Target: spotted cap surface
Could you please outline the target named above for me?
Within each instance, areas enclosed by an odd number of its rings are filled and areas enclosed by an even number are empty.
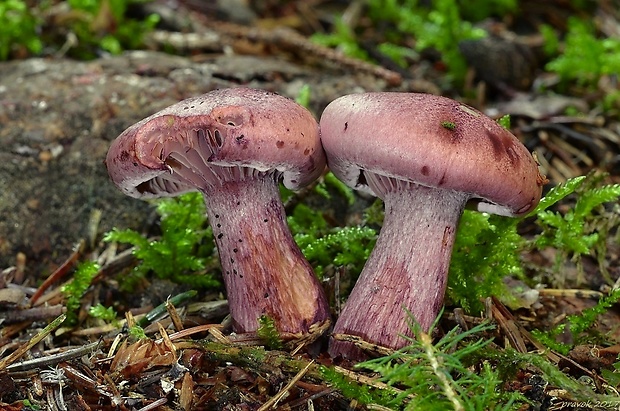
[[[479,199],[478,210],[509,216],[526,214],[536,206],[540,199],[545,178],[540,175],[537,164],[528,150],[514,135],[478,110],[448,98],[425,94],[411,93],[379,92],[347,95],[336,99],[325,108],[320,121],[322,143],[327,155],[328,165],[335,175],[351,187],[378,195],[366,183],[365,173],[372,173],[422,185],[469,193],[472,199]]]
[[[219,178],[221,169],[228,170],[221,178],[240,173],[229,170],[243,168],[250,168],[260,171],[274,170],[281,173],[284,185],[289,188],[294,189],[307,185],[320,175],[325,165],[325,156],[320,144],[318,124],[310,112],[292,100],[267,91],[247,88],[233,88],[213,91],[200,96],[184,100],[160,111],[128,128],[112,144],[107,154],[106,165],[112,181],[127,195],[140,198],[168,196],[199,189],[201,184],[209,184]],[[185,178],[177,178],[182,167]]]

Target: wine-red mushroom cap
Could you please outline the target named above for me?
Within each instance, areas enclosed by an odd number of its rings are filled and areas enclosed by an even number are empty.
[[[322,142],[328,157],[328,165],[335,175],[352,187],[382,197],[382,193],[376,193],[366,184],[365,173],[371,173],[428,186],[470,193],[472,198],[480,199],[478,210],[509,216],[522,215],[532,210],[540,199],[544,178],[539,175],[537,163],[515,136],[494,121],[475,109],[450,99],[434,95],[411,93],[377,92],[348,95],[334,100],[325,108],[320,121]]]
[[[106,163],[111,180],[127,195],[139,198],[168,196],[201,188],[200,184],[212,184],[213,180],[227,177],[207,170],[214,166],[227,168],[249,167],[260,172],[275,170],[282,174],[283,182],[286,187],[293,189],[307,185],[318,177],[324,169],[325,159],[318,137],[318,125],[310,112],[290,99],[267,91],[245,88],[234,88],[213,91],[197,97],[187,99],[162,110],[128,128],[112,144],[107,156]],[[203,170],[195,170],[196,175],[185,175],[182,180],[175,177],[175,170],[183,166],[184,161],[204,164]],[[199,158],[185,158],[188,154]]]
[[[285,210],[279,195],[278,183],[282,179],[285,186],[294,189],[308,184],[319,176],[325,168],[325,155],[320,144],[318,124],[310,112],[290,99],[266,91],[244,88],[234,88],[215,91],[177,103],[129,127],[112,143],[105,162],[111,179],[125,194],[140,198],[173,196],[185,191],[198,191],[202,193],[218,251],[234,330],[241,333],[254,332],[258,329],[258,319],[264,315],[271,318],[279,331],[304,337],[305,341],[312,341],[329,327],[329,306],[320,283],[295,243],[286,223]]]

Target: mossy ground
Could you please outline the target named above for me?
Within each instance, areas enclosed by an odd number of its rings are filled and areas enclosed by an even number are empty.
[[[373,359],[361,366],[327,357],[325,338],[296,352],[292,343],[274,330],[268,318],[261,319],[261,331],[255,335],[231,335],[222,288],[218,281],[217,257],[198,195],[158,203],[158,215],[148,237],[123,228],[79,250],[42,285],[36,303],[23,304],[28,289],[4,286],[1,314],[0,399],[6,409],[194,409],[474,409],[617,409],[620,403],[620,323],[618,282],[620,276],[619,133],[615,51],[618,43],[610,35],[620,20],[617,10],[589,2],[547,3],[535,7],[530,2],[488,1],[471,8],[449,0],[435,0],[429,8],[420,1],[371,1],[355,20],[335,22],[331,8],[316,7],[316,14],[307,13],[300,2],[277,2],[255,7],[261,23],[289,24],[308,36],[327,26],[318,41],[345,48],[401,73],[409,86],[423,74],[442,94],[460,98],[478,107],[512,111],[510,129],[535,153],[550,181],[539,209],[523,219],[513,220],[466,211],[454,251],[446,307],[430,335],[418,331],[410,346],[396,353],[365,345]],[[282,192],[294,237],[315,269],[329,294],[335,315],[364,264],[382,223],[381,202],[353,194],[328,173],[317,185],[301,193]],[[82,43],[72,50],[83,58],[136,45],[125,41],[127,33],[147,32],[155,25],[126,1],[78,2],[84,13],[58,27],[76,32]],[[508,80],[512,74],[483,77],[449,39],[464,37],[475,40],[483,28],[503,40],[529,45],[537,78],[536,87],[518,90]],[[6,25],[14,42],[0,57],[15,58],[41,53],[50,55],[62,48],[52,27],[36,21],[50,15],[24,9],[22,1],[11,1],[12,16],[29,24]],[[539,102],[542,96],[555,103],[563,95],[577,98],[581,103],[559,109]],[[289,56],[275,43],[254,53]],[[70,320],[38,332],[63,310]],[[31,27],[45,31],[44,44],[33,41]],[[6,270],[0,278],[3,285],[11,283],[14,270]],[[313,107],[311,87],[298,97]],[[492,28],[479,23],[490,15],[497,20]],[[59,7],[51,17],[72,17]],[[506,51],[522,50],[511,43],[501,43]],[[337,60],[333,61],[344,70],[351,66]],[[130,245],[136,246],[134,253],[121,251]],[[499,53],[495,61],[512,58]],[[117,23],[126,31],[114,32]]]

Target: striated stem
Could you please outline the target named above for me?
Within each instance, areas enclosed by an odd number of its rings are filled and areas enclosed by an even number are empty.
[[[273,173],[259,174],[236,181],[229,181],[206,190],[204,194],[208,216],[217,244],[232,317],[235,331],[243,333],[257,331],[259,316],[266,315],[273,319],[279,331],[296,334],[308,333],[312,325],[322,323],[329,319],[329,306],[317,278],[294,241],[286,222],[285,214]]]
[[[408,323],[405,309],[409,310],[424,331],[428,330],[442,307],[450,259],[457,225],[464,206],[468,198],[467,194],[410,184],[389,191],[384,195],[385,207],[385,219],[377,242],[335,325],[333,333],[356,335],[371,343],[396,349],[404,347],[408,342],[399,335],[412,336]],[[333,356],[341,355],[346,358],[361,359],[364,355],[350,342],[331,340],[329,352]]]

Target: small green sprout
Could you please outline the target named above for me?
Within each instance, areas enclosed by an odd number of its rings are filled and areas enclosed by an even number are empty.
[[[43,408],[41,406],[27,399],[23,399],[25,400],[21,400],[22,405],[27,409],[29,410],[33,410],[38,411],[36,410],[40,410]]]
[[[128,332],[130,336],[136,340],[141,340],[146,339],[148,338],[144,330],[141,326],[137,325],[135,325],[131,327],[130,326]]]
[[[100,319],[106,322],[111,322],[116,320],[117,314],[113,307],[105,307],[100,303],[91,307],[89,310],[89,315],[94,318]]]
[[[270,349],[280,349],[283,347],[283,343],[280,337],[280,335],[276,327],[275,322],[272,318],[265,315],[263,315],[258,318],[259,326],[256,332],[258,337],[262,340],[266,347]]]
[[[442,127],[447,129],[449,130],[453,130],[456,128],[456,124],[454,122],[448,121],[443,121],[440,123]]]
[[[511,118],[509,114],[506,114],[498,119],[497,122],[500,126],[507,130],[510,130],[511,124]]]
[[[98,273],[101,267],[96,262],[90,261],[86,261],[79,264],[74,274],[73,279],[62,288],[62,292],[66,299],[65,305],[67,309],[67,323],[71,325],[76,325],[78,318],[78,313],[81,306],[81,298],[90,286],[92,281]]]
[[[311,97],[311,89],[309,85],[308,84],[304,84],[299,91],[297,96],[295,99],[296,102],[302,106],[306,108],[309,108]]]

